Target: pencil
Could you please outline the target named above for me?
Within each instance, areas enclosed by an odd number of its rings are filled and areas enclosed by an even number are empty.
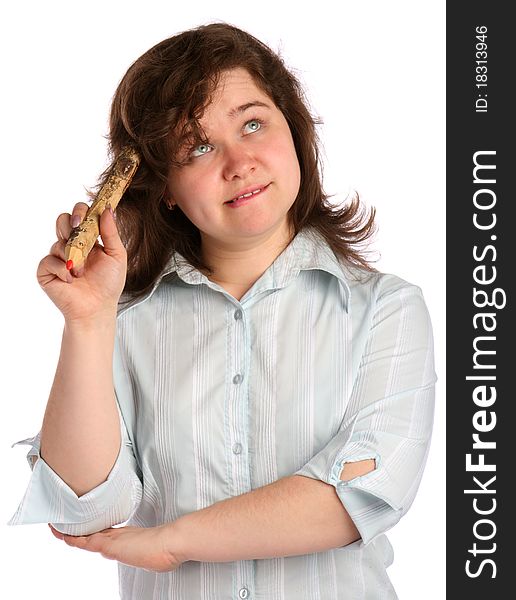
[[[99,235],[99,224],[100,216],[109,204],[114,211],[134,176],[140,163],[140,156],[133,147],[126,146],[121,151],[113,166],[112,170],[104,184],[99,191],[94,201],[88,210],[82,222],[76,227],[71,232],[65,248],[65,256],[66,266],[68,270],[82,266],[95,243]]]

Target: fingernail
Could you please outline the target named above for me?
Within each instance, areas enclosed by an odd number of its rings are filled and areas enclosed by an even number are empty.
[[[114,220],[116,220],[116,216],[114,212],[110,203],[108,203],[107,205],[107,209],[108,207],[110,213]]]
[[[73,228],[77,227],[80,223],[81,222],[81,218],[79,214],[78,216],[77,214],[72,216],[71,224],[72,228]]]

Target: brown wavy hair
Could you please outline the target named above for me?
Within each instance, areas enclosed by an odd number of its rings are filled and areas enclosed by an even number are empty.
[[[141,153],[142,161],[135,177],[116,209],[119,230],[128,254],[128,271],[124,291],[133,299],[144,294],[152,287],[174,252],[179,252],[191,265],[207,275],[212,273],[202,258],[200,232],[178,207],[171,212],[166,205],[168,171],[172,165],[181,167],[175,158],[184,141],[206,141],[199,122],[223,71],[243,66],[250,74],[256,85],[264,91],[282,112],[289,125],[300,165],[301,179],[298,195],[287,215],[294,235],[307,226],[316,228],[337,255],[354,264],[373,271],[365,256],[364,245],[374,231],[375,210],[366,211],[356,194],[348,205],[339,208],[330,204],[322,186],[322,170],[316,126],[322,122],[310,114],[301,84],[286,67],[282,59],[266,45],[245,31],[226,23],[211,23],[180,33],[155,45],[132,64],[119,83],[112,102],[108,140],[110,157],[112,162],[125,145],[132,145]],[[111,171],[111,166],[99,177],[98,190]]]

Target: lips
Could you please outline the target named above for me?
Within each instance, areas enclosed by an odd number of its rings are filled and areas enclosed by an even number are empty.
[[[236,206],[241,204],[258,195],[267,189],[270,184],[259,185],[251,186],[240,191],[236,196],[229,200],[224,203],[232,206]]]

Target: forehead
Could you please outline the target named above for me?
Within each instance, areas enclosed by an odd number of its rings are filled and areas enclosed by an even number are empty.
[[[267,95],[256,83],[252,76],[246,69],[240,68],[235,68],[221,73],[219,79],[218,83],[214,90],[210,103],[207,108],[214,108],[220,105],[234,104],[236,100],[250,94],[264,100],[269,99]]]
[[[236,68],[221,73],[217,84],[199,122],[207,132],[210,128],[210,123],[232,120],[251,106],[265,106],[273,109],[275,105],[273,101],[254,80],[248,71],[242,68]]]

